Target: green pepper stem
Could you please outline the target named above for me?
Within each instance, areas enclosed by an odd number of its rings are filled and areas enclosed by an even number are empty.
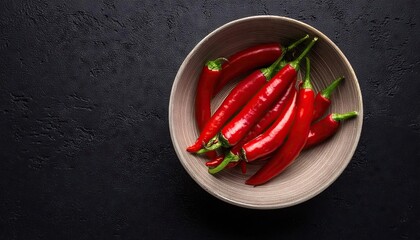
[[[299,67],[300,62],[309,52],[318,39],[317,37],[314,37],[312,40],[300,55],[298,58],[293,61],[289,63],[296,71],[298,71],[300,66]]]
[[[199,154],[203,154],[208,152],[211,151],[215,150],[221,147],[222,145],[222,144],[219,140],[219,139],[218,135],[216,135],[211,139],[210,139],[208,143],[203,146],[205,147],[196,152]]]
[[[328,87],[321,91],[321,96],[322,96],[327,99],[330,99],[332,93],[337,87],[341,82],[341,81],[345,79],[344,76],[341,76],[339,77],[331,83]]]
[[[305,36],[286,47],[281,47],[282,51],[282,53],[280,57],[271,65],[267,68],[265,68],[261,69],[262,74],[263,73],[267,80],[270,80],[275,74],[276,73],[287,64],[286,60],[284,60],[284,57],[286,53],[294,49],[309,37],[309,36],[307,33]]]
[[[260,70],[264,76],[265,76],[266,80],[270,80],[272,77],[275,71],[276,68],[277,70],[277,67],[282,60],[286,52],[284,51],[282,51],[281,56],[273,63],[268,67],[267,68],[263,68]]]
[[[209,70],[216,71],[220,71],[222,69],[222,65],[224,62],[228,62],[228,59],[222,57],[212,60],[210,60],[205,64]]]
[[[197,154],[203,154],[208,152],[211,151],[215,150],[221,147],[222,147],[222,143],[219,141],[215,143],[210,145],[211,146],[204,146],[204,148],[203,148],[198,151],[197,150]]]
[[[278,72],[287,65],[288,62],[284,59],[282,59],[276,67],[274,71],[274,73],[277,73]]]
[[[222,133],[219,133],[218,137],[218,141],[221,143],[223,147],[227,148],[231,147],[230,143],[229,142],[226,138]]]
[[[229,151],[229,152],[225,157],[223,161],[217,166],[213,168],[209,168],[208,172],[212,174],[214,174],[221,171],[222,170],[231,162],[235,162],[240,160],[240,158],[236,155]]]
[[[302,88],[307,89],[312,89],[312,85],[310,79],[310,61],[308,57],[304,58],[306,59],[306,69],[304,81],[302,84]]]
[[[332,117],[333,120],[339,122],[337,121],[342,121],[350,118],[355,117],[359,114],[358,113],[357,111],[350,111],[352,112],[348,112],[343,114],[333,113],[331,117]]]
[[[292,50],[302,43],[304,41],[309,38],[309,36],[307,33],[305,36],[298,40],[288,46],[284,48],[283,47],[283,51],[287,51],[287,52]]]

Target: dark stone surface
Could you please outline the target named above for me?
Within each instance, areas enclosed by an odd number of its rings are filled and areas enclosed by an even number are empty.
[[[2,0],[0,4],[0,160],[0,239],[256,239],[420,239],[420,177],[420,110],[419,48],[420,36],[419,4],[416,0],[393,1],[230,1],[226,4],[219,1],[86,1]],[[208,33],[226,22],[242,17],[262,14],[283,15],[301,20],[312,25],[327,34],[345,53],[357,73],[363,94],[365,112],[363,133],[356,154],[342,176],[324,192],[307,202],[290,208],[271,211],[261,211],[239,208],[216,199],[200,188],[189,176],[178,161],[170,141],[167,110],[172,83],[178,68],[189,51]]]

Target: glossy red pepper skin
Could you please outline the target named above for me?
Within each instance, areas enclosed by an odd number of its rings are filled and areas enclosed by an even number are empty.
[[[268,43],[266,44],[262,44],[245,49],[236,53],[228,58],[228,62],[222,65],[223,69],[221,76],[216,86],[214,91],[214,95],[218,93],[228,82],[248,72],[261,67],[268,65],[272,63],[282,55],[283,49],[279,43]]]
[[[228,147],[236,145],[245,135],[250,129],[267,110],[280,95],[284,92],[287,87],[293,80],[297,76],[297,72],[299,68],[299,64],[302,58],[305,57],[317,40],[319,38],[314,38],[308,45],[298,58],[284,67],[253,97],[231,121],[221,130],[219,140],[223,146]]]
[[[243,145],[247,142],[251,140],[260,134],[272,124],[280,115],[287,101],[292,95],[296,90],[294,85],[295,79],[289,86],[286,92],[282,98],[276,103],[272,107],[264,116],[248,133],[238,144],[232,147],[230,151],[225,157],[229,157],[231,162],[226,166],[228,168],[236,166],[239,162],[242,172],[246,174],[246,162],[240,159],[240,151]],[[219,157],[213,161],[212,161],[205,164],[210,167],[214,167],[220,164],[224,159]]]
[[[246,184],[251,185],[260,185],[265,183],[274,178],[287,168],[299,155],[306,143],[310,128],[313,116],[314,104],[315,95],[309,80],[309,60],[307,57],[307,74],[304,82],[298,93],[297,106],[297,114],[289,134],[286,142],[278,149],[270,160],[252,176],[246,181]]]
[[[230,152],[227,156],[232,156],[234,161],[229,163],[225,168],[230,168],[234,167],[239,163],[243,174],[247,173],[246,172],[246,162],[243,160],[241,160],[239,155],[241,148],[246,142],[251,140],[260,134],[275,121],[281,113],[282,109],[283,109],[287,99],[290,98],[294,88],[295,88],[293,83],[291,83],[285,94],[265,115],[249,132],[246,137],[243,138],[238,144],[231,148]],[[224,159],[226,155],[217,156],[213,157],[210,161],[206,162],[205,165],[213,168],[219,165]]]
[[[340,77],[335,80],[328,86],[324,89],[322,91],[318,92],[315,98],[314,109],[313,121],[317,120],[324,115],[327,110],[331,104],[331,95],[332,93],[344,78],[345,77]]]
[[[307,140],[303,149],[305,150],[317,145],[323,142],[332,136],[337,132],[340,125],[342,121],[352,117],[355,117],[359,114],[355,111],[343,114],[337,114],[333,113],[328,115],[322,119],[311,125]],[[273,156],[270,154],[260,159],[262,160],[271,158]],[[223,159],[219,160],[222,161]]]
[[[216,111],[204,127],[195,143],[187,148],[187,152],[197,152],[216,135],[227,121],[244,105],[245,105],[252,96],[253,95],[249,93],[255,92],[259,89],[266,83],[267,79],[261,70],[256,70],[235,86]]]
[[[200,75],[197,87],[195,99],[195,116],[198,127],[201,131],[211,116],[211,100],[213,93],[214,86],[218,81],[221,74],[221,66],[219,67],[215,66],[211,66],[211,62],[215,61],[210,61],[205,64]]]
[[[242,147],[244,144],[253,139],[263,132],[266,129],[279,117],[287,102],[294,92],[296,91],[294,85],[294,80],[289,86],[286,92],[282,98],[276,103],[274,105],[264,116],[264,117],[260,119],[258,123],[254,125],[244,138],[239,141],[236,145],[231,148],[230,153],[234,155],[238,158]]]
[[[357,116],[358,113],[355,111],[343,114],[337,114],[333,113],[328,115],[322,119],[311,125],[311,126],[304,149],[310,148],[323,142],[327,139],[334,135],[337,131],[343,120],[353,117]]]
[[[222,156],[218,156],[212,159],[211,159],[204,164],[209,167],[214,167],[218,165],[223,161],[224,155],[220,155]]]
[[[244,174],[248,171],[247,170],[246,162],[242,160],[240,160],[233,162],[229,162],[229,164],[224,168],[233,168],[237,166],[239,164],[242,173]],[[222,155],[214,158],[214,159],[207,162],[206,161],[206,166],[212,168],[216,167],[222,163],[224,158],[224,155]]]
[[[259,91],[225,127],[224,126],[220,132],[222,144],[228,147],[235,145],[239,142],[270,106],[285,90],[297,74],[297,70],[289,64],[288,64],[268,83]]]
[[[266,131],[250,141],[244,144],[241,150],[242,154],[242,157],[245,161],[250,162],[268,155],[275,151],[278,147],[282,145],[287,136],[292,125],[297,111],[296,100],[297,91],[295,89],[293,96],[289,98],[285,108],[283,110],[279,117]]]
[[[219,155],[221,156],[217,156],[210,160],[205,163],[206,166],[212,168],[216,167],[220,164],[221,164],[224,159],[224,155]],[[238,165],[239,161],[235,161],[237,162],[231,162],[225,167],[228,168],[232,168]]]
[[[256,137],[260,134],[264,132],[276,119],[278,119],[287,102],[292,96],[296,91],[295,84],[296,80],[293,80],[286,91],[283,97],[271,107],[271,109],[259,120],[257,124],[255,124],[243,139],[236,145],[230,151],[237,155],[240,151],[242,146],[249,141]]]
[[[277,68],[282,62],[283,55],[282,55],[268,67],[256,70],[241,81],[234,87],[204,127],[195,143],[187,148],[187,152],[196,152],[201,153],[201,149],[214,137],[223,126],[241,107],[247,103],[250,98],[272,78]],[[207,149],[203,152],[208,152]]]
[[[314,109],[313,120],[314,121],[318,120],[318,119],[323,116],[331,104],[331,100],[322,96],[322,95],[318,93],[315,97]]]
[[[284,144],[264,166],[259,171],[246,181],[246,184],[251,185],[262,185],[278,175],[292,163],[297,157],[305,145],[309,133],[310,125],[312,120],[314,97],[314,92],[310,89],[302,89],[299,91],[298,104],[298,112],[295,123],[293,125],[288,138]]]
[[[214,96],[229,82],[237,78],[254,69],[262,67],[267,65],[273,62],[285,53],[290,51],[294,49],[304,41],[310,37],[306,34],[305,36],[299,39],[293,43],[286,47],[281,46],[281,44],[277,43],[268,43],[250,47],[241,51],[240,51],[229,57],[228,61],[224,64],[221,76],[219,81],[214,90]]]
[[[222,67],[221,69],[222,62],[226,59],[220,58],[217,59],[212,61],[208,61],[203,68],[201,73],[199,79],[196,92],[195,103],[195,114],[196,122],[200,131],[202,130],[211,117],[211,99],[213,95],[214,86],[220,78]],[[206,153],[207,157],[211,159],[217,156],[217,154],[214,150]]]

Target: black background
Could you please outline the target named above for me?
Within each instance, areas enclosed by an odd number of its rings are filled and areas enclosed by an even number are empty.
[[[110,0],[96,1],[20,1],[2,0],[0,7],[0,239],[304,239],[420,239],[420,147],[419,80],[420,5],[416,0],[393,1],[295,1],[159,1]],[[198,186],[182,167],[173,149],[168,128],[168,108],[170,92],[176,73],[184,58],[203,37],[225,23],[243,17],[264,14],[287,16],[308,23],[326,34],[338,45],[351,63],[358,77],[364,98],[364,122],[361,139],[353,159],[342,175],[326,190],[311,200],[290,208],[265,211],[240,208],[216,199]]]

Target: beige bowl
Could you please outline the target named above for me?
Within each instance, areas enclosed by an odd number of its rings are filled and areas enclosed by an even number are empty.
[[[302,22],[290,18],[275,16],[254,16],[233,21],[220,27],[202,39],[188,55],[180,67],[173,84],[169,106],[169,127],[174,148],[182,165],[191,176],[200,186],[211,194],[222,200],[242,207],[260,209],[271,209],[287,207],[303,202],[317,195],[333,183],[346,167],[353,156],[359,140],[362,126],[363,114],[362,97],[356,75],[347,59],[337,46],[326,36],[316,29]],[[245,185],[244,181],[259,169],[260,164],[249,165],[247,174],[243,175],[238,168],[232,169],[226,169],[216,175],[209,174],[205,165],[205,158],[189,153],[184,149],[195,141],[199,133],[194,118],[194,98],[199,75],[204,63],[208,60],[231,55],[237,51],[258,43],[279,42],[286,45],[307,33],[320,38],[309,54],[311,61],[311,77],[315,90],[323,89],[338,76],[346,76],[345,80],[333,94],[331,106],[329,112],[342,113],[355,110],[359,112],[359,116],[355,119],[344,122],[336,135],[324,143],[301,153],[294,163],[276,178],[261,186],[256,187]],[[233,82],[212,101],[213,112],[237,82]]]

